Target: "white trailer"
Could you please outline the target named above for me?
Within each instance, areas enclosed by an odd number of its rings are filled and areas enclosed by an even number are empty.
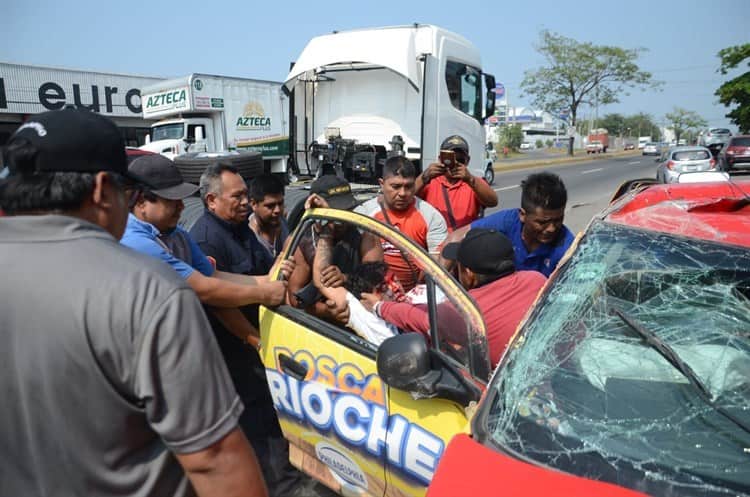
[[[411,26],[377,28],[338,32],[314,38],[308,43],[293,66],[284,84],[290,96],[292,157],[303,174],[322,174],[329,168],[351,180],[377,178],[388,154],[403,154],[421,169],[437,159],[441,142],[450,135],[459,134],[469,142],[471,159],[469,167],[475,175],[484,175],[486,167],[484,121],[494,113],[494,76],[483,73],[479,51],[465,38],[436,26],[415,24]]]
[[[279,82],[198,74],[191,74],[185,77],[160,82],[141,89],[141,96],[144,119],[161,119],[151,126],[151,134],[142,149],[160,153],[170,158],[193,152],[203,152],[212,153],[244,149],[261,152],[266,172],[286,173],[289,154],[288,117],[288,101],[282,90]]]

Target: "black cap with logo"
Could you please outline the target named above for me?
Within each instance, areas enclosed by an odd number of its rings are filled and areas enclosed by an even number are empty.
[[[468,144],[465,139],[458,135],[452,135],[444,140],[441,145],[441,150],[461,150],[468,154],[469,152],[469,148]]]
[[[317,194],[328,202],[329,207],[344,210],[350,210],[357,206],[358,203],[353,194],[350,185],[346,180],[334,175],[323,175],[311,184],[311,193]]]
[[[442,255],[445,259],[457,261],[477,274],[503,276],[515,272],[514,251],[512,243],[508,237],[498,231],[490,229],[474,228],[467,233],[464,239],[459,242],[447,244],[442,251]]]
[[[38,172],[66,172],[95,173],[101,171],[118,173],[135,181],[148,184],[144,179],[128,172],[124,140],[119,130],[111,120],[95,112],[74,108],[45,112],[32,116],[16,130],[6,145],[9,146],[15,143],[25,141],[37,149],[33,162],[33,170],[18,171],[15,164],[8,164],[9,176],[32,174]]]
[[[129,172],[144,179],[146,184],[151,192],[157,196],[167,199],[174,200],[180,200],[188,197],[196,192],[200,187],[194,184],[185,182],[182,175],[175,164],[169,159],[159,154],[149,154],[137,157],[129,165]]]

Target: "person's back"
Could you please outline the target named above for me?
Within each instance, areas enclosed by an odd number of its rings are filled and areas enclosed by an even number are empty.
[[[469,294],[474,298],[485,321],[491,364],[496,365],[506,348],[517,327],[533,303],[540,289],[544,286],[546,279],[542,274],[536,271],[518,271],[476,288],[470,290]]]
[[[54,495],[64,488],[69,495],[189,495],[189,485],[182,469],[166,445],[184,452],[209,437],[221,437],[236,424],[215,418],[216,425],[194,426],[190,414],[173,412],[167,399],[196,393],[185,381],[194,375],[189,369],[200,368],[203,374],[224,379],[224,369],[204,369],[207,362],[198,357],[219,354],[209,332],[167,364],[156,361],[159,343],[178,341],[185,328],[181,323],[205,320],[191,290],[167,266],[133,253],[96,226],[64,216],[3,217],[0,236],[3,283],[0,287],[0,305],[4,342],[0,350],[0,390],[4,392],[3,404],[17,409],[3,409],[2,425],[13,429],[0,431],[0,446],[13,449],[0,451],[0,466],[7,477],[0,478],[0,495]],[[227,398],[218,390],[214,398],[192,399],[200,405],[207,401],[224,413],[233,405],[240,409],[238,398]],[[163,390],[166,399],[155,403],[155,389]],[[147,424],[147,418],[159,430],[161,437]],[[201,432],[200,441],[192,437]]]

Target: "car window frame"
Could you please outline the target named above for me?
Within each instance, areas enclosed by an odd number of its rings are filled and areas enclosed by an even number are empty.
[[[432,340],[430,347],[470,375],[475,380],[486,386],[492,369],[490,363],[484,320],[475,302],[461,284],[420,246],[394,228],[377,220],[352,211],[319,208],[306,210],[294,232],[289,236],[281,255],[269,273],[272,279],[278,279],[280,274],[278,261],[291,257],[298,246],[310,219],[316,219],[349,223],[368,231],[379,237],[387,236],[409,251],[410,255],[418,261],[418,266],[427,272],[428,292],[431,284],[436,285],[444,292],[450,293],[452,299],[459,304],[467,322],[467,330],[473,329],[478,336],[468,337],[467,341],[470,345],[468,364],[462,364],[440,349],[439,343]],[[321,319],[291,305],[284,304],[271,310],[310,329],[371,359],[375,358],[378,347],[365,339]],[[428,312],[431,317],[438,313],[433,309]],[[433,338],[435,331],[431,325],[430,334]],[[436,306],[434,298],[429,307]]]

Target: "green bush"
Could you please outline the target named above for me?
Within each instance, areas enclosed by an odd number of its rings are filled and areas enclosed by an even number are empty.
[[[540,149],[544,147],[544,143],[543,140],[539,139],[537,139],[535,143],[535,147],[538,149]]]

